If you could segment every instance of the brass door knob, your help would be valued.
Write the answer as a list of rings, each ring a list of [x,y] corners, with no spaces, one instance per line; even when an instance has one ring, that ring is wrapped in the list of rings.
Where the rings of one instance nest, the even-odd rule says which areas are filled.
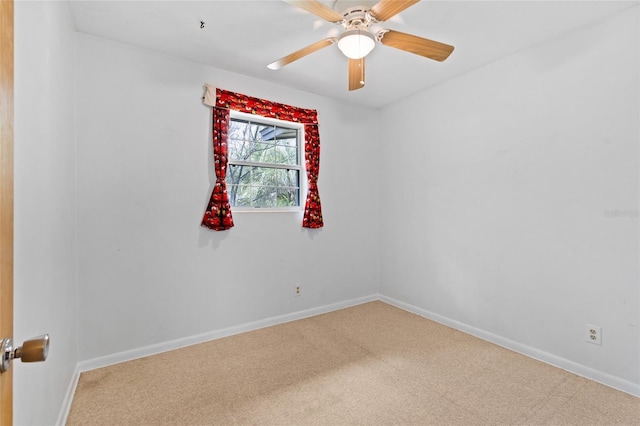
[[[0,349],[0,353],[2,357],[0,364],[0,372],[6,372],[10,367],[12,359],[19,358],[23,362],[36,362],[45,361],[48,355],[49,347],[49,334],[44,335],[25,341],[21,347],[13,348],[13,343],[11,338],[2,339]]]

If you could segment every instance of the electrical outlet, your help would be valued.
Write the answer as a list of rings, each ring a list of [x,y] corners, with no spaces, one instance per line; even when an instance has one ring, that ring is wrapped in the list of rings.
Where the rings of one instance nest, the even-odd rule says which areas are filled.
[[[294,287],[294,296],[296,296],[296,297],[301,295],[301,286],[299,284],[295,284]]]
[[[600,326],[590,324],[586,324],[586,340],[591,343],[598,345],[602,345],[602,331]]]

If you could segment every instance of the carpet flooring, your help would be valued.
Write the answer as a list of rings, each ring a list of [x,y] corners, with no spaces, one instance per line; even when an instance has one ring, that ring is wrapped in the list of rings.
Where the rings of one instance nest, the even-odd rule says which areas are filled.
[[[67,421],[68,425],[473,425],[640,425],[640,399],[497,346],[381,302],[372,302],[341,310],[82,373]]]

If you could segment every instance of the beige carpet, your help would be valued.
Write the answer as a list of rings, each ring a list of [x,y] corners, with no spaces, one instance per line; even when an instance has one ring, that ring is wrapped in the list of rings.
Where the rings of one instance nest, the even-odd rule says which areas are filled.
[[[640,399],[512,352],[381,302],[373,302],[346,309],[83,373],[80,378],[67,425],[221,425],[244,424],[273,425],[399,425],[403,424],[464,425],[640,425]]]

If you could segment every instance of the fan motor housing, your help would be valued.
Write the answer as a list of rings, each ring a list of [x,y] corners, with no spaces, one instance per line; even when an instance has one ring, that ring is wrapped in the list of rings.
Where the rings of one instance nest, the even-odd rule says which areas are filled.
[[[348,30],[355,29],[367,29],[371,22],[371,17],[368,11],[370,10],[359,6],[357,7],[353,7],[348,9],[343,12],[344,20],[343,26]]]

